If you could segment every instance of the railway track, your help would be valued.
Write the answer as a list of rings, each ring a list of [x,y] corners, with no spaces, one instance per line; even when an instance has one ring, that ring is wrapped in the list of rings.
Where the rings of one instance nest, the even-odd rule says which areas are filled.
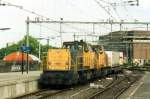
[[[125,69],[131,70],[134,71],[132,70],[145,71],[150,71],[150,66],[131,66],[129,67],[122,67]]]
[[[133,73],[130,75],[120,74],[116,75],[118,76],[112,75],[106,78],[101,79],[99,82],[99,80],[92,82],[96,85],[101,85],[101,87],[97,88],[90,87],[90,84],[75,86],[72,88],[65,89],[59,90],[54,90],[50,89],[40,90],[36,92],[31,93],[17,97],[13,98],[14,99],[116,99],[118,97],[127,89],[136,81],[139,79],[141,74],[140,74],[137,72]]]
[[[89,87],[89,84],[84,84],[86,85],[81,86],[83,85],[74,86],[76,87],[60,90],[54,90],[48,89],[40,90],[32,93],[21,95],[23,96],[19,96],[12,99],[50,99],[48,98],[53,99],[55,99],[54,97],[56,97],[56,99],[59,99],[60,99],[61,96],[64,95],[62,96],[67,95],[65,94],[71,91],[73,92],[74,90],[76,93],[76,90],[80,90],[77,92],[80,92],[81,91],[81,94],[84,94],[80,89],[82,89],[83,86],[84,88],[85,86]],[[75,98],[73,97],[69,96],[64,98],[70,99],[74,98],[72,99],[77,99],[79,98]],[[87,88],[86,91],[87,92],[93,88]],[[104,83],[108,83],[110,82],[104,81]],[[84,90],[86,89],[84,89],[83,87]]]
[[[89,97],[89,99],[116,99],[125,91],[135,82],[141,77],[138,76],[136,77],[131,78],[133,77],[126,77],[120,80],[116,80],[116,81],[110,84],[104,89],[96,93]]]
[[[17,97],[11,98],[14,99],[45,99],[52,96],[56,95],[65,91],[70,90],[70,89],[54,90],[46,89],[44,89],[42,90],[36,91],[31,93],[25,94]]]

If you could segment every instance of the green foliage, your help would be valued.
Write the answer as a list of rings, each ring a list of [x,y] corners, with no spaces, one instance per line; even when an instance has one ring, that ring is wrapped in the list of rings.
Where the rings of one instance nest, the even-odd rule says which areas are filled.
[[[19,49],[19,48],[17,44],[13,44],[12,46],[5,48],[0,49],[0,59],[3,59],[4,56],[11,53],[12,52],[20,50]]]
[[[21,40],[16,43],[17,44],[13,44],[9,46],[8,46],[5,48],[1,48],[0,51],[0,59],[1,61],[4,57],[5,56],[11,53],[16,51],[20,51],[20,47],[24,44],[26,44],[26,36]],[[31,49],[29,53],[34,55],[37,56],[38,56],[38,53],[39,43],[37,39],[31,36],[30,35],[29,40],[30,44],[29,45]],[[43,52],[47,52],[48,50],[48,48],[53,48],[51,46],[43,45],[41,45],[41,52]],[[43,53],[41,55],[42,58],[43,54]]]

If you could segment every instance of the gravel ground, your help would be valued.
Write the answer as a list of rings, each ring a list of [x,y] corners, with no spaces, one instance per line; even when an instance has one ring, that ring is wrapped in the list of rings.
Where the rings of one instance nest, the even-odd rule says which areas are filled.
[[[115,76],[110,76],[112,77],[108,77],[96,80],[93,82],[86,85],[82,85],[75,87],[68,91],[66,91],[62,93],[55,95],[57,96],[50,97],[47,99],[86,99],[90,96],[97,92],[102,90],[116,79]],[[122,76],[118,76],[118,79],[122,79]]]
[[[100,98],[98,94],[98,98],[95,99],[97,99],[101,98],[102,99],[113,99],[113,95],[121,91],[122,89],[120,88],[124,87],[123,88],[128,85],[135,79],[135,78],[140,77],[144,74],[141,74],[141,72],[133,71],[135,72],[128,71],[126,70],[122,73],[124,74],[111,75],[104,78],[98,79],[94,81],[91,81],[90,83],[83,85],[74,86],[71,88],[56,94],[52,96],[47,98],[48,99],[88,99],[92,96],[96,94],[98,92],[104,91],[103,90],[108,88],[108,86],[113,85],[113,84],[116,86],[111,88],[110,88],[111,89],[105,92],[106,93],[101,94],[101,96]],[[117,84],[115,85],[115,83],[118,82],[120,83]],[[122,99],[127,99],[125,98],[119,98]],[[121,83],[119,81],[121,81],[124,83]],[[50,92],[51,92],[51,90],[47,91]],[[31,97],[35,99],[37,98]],[[113,89],[115,90],[112,90]]]

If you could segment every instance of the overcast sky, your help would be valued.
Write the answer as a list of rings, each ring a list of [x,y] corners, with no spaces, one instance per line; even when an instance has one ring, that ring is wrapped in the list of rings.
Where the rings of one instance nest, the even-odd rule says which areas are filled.
[[[74,20],[87,21],[99,21],[103,19],[106,20],[111,17],[95,2],[97,0],[1,0],[2,4],[4,2],[8,2],[18,6],[23,6],[23,8],[37,13],[50,18],[54,20],[60,20],[61,17],[65,20],[69,20],[76,21]],[[23,38],[23,37],[26,33],[26,26],[25,21],[28,15],[31,19],[33,19],[37,16],[20,9],[18,7],[10,6],[0,6],[0,28],[11,28],[10,30],[4,31],[0,31],[0,48],[6,46],[6,43],[11,43],[16,42]],[[150,12],[150,0],[139,0],[139,6],[120,6],[114,7],[117,10],[111,10],[113,7],[110,7],[110,11],[112,16],[115,17],[112,19],[117,20],[132,20],[132,21],[136,19],[142,21],[149,21],[150,17],[149,10]],[[46,28],[40,27],[41,25],[40,24],[34,25],[32,24],[30,27],[30,35],[37,37],[41,34],[42,37],[46,37],[48,36],[52,37],[56,35],[59,35],[59,27],[57,26],[52,26],[47,24],[43,24],[47,27]],[[129,1],[127,0],[102,0],[107,2],[109,1],[118,3],[121,5],[125,5],[120,1]],[[51,40],[50,44],[54,45],[58,45],[57,44],[60,39],[56,38],[55,40]],[[64,34],[63,40],[64,42],[67,38],[71,38],[72,36],[69,37],[68,34]],[[105,6],[109,5],[102,2],[101,1],[101,5]],[[64,31],[67,31],[67,27],[64,26]],[[81,31],[86,32],[83,28]]]

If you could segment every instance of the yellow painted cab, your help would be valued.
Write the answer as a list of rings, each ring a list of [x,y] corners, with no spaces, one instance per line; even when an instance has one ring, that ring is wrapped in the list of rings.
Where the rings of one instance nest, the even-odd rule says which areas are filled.
[[[89,51],[87,52],[83,52],[83,66],[88,69],[92,69],[95,68],[95,63],[96,65],[95,58],[95,52]]]
[[[47,65],[47,70],[55,70],[58,71],[56,70],[60,71],[58,70],[65,71],[70,70],[71,62],[71,57],[69,49],[50,49],[48,50]]]
[[[98,55],[98,69],[107,67],[107,56],[105,52],[104,51],[100,51]]]

